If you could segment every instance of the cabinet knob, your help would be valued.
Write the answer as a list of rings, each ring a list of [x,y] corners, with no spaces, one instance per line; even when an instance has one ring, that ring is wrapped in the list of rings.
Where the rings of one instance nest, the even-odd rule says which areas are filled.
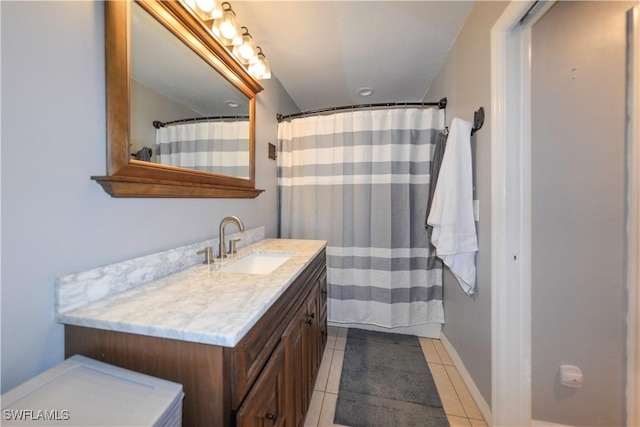
[[[271,421],[276,421],[278,417],[278,414],[276,413],[267,413],[265,417],[266,418]]]

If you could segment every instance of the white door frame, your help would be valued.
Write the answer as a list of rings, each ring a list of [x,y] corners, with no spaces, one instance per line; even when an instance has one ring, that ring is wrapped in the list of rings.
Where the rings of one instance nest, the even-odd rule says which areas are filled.
[[[627,50],[628,54],[627,95],[627,114],[629,118],[627,125],[627,177],[628,181],[627,200],[627,271],[626,275],[628,295],[627,328],[627,354],[626,423],[630,426],[640,425],[640,340],[638,336],[640,332],[640,117],[640,40],[640,1],[639,5],[627,14]]]
[[[531,232],[530,217],[530,200],[525,199],[522,186],[530,185],[530,171],[522,168],[530,166],[523,161],[527,120],[530,115],[529,103],[525,102],[529,97],[529,85],[523,85],[521,81],[530,79],[526,65],[528,52],[522,38],[526,38],[522,30],[514,29],[534,1],[511,2],[491,30],[491,68],[492,102],[491,125],[492,131],[491,150],[492,172],[492,374],[492,426],[526,426],[531,424],[531,329],[530,272],[530,247],[525,246]]]
[[[554,1],[547,2],[520,26],[520,22],[535,1],[511,1],[491,30],[492,140],[491,146],[492,158],[492,426],[531,426],[531,78],[530,73],[531,27],[553,5]],[[640,55],[635,54],[631,82],[632,94],[629,104],[631,120],[628,126],[629,164],[627,270],[628,302],[627,358],[627,425],[640,425],[640,279],[640,122]],[[638,9],[635,13],[634,54],[640,45]]]
[[[524,24],[519,23],[536,1],[511,1],[491,30],[492,140],[492,313],[492,426],[531,426],[531,136],[531,92],[530,61],[531,27],[554,2],[550,1],[529,16]]]

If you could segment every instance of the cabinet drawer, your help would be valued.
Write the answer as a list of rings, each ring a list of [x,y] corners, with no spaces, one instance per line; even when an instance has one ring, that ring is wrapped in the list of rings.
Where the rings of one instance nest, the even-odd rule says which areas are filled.
[[[237,427],[280,427],[285,426],[286,421],[285,406],[285,400],[284,349],[283,345],[279,345],[274,352],[264,370],[259,377],[239,410],[237,414]]]

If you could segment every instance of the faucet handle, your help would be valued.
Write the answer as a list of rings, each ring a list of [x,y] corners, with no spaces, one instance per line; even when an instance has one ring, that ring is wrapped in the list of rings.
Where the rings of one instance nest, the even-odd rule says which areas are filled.
[[[229,244],[229,254],[233,255],[237,253],[236,245],[237,243],[238,242],[242,240],[238,238],[239,239],[230,239]]]
[[[205,258],[205,259],[202,264],[211,264],[213,261],[213,256],[212,247],[209,246],[199,251],[197,251],[197,254],[204,254]]]

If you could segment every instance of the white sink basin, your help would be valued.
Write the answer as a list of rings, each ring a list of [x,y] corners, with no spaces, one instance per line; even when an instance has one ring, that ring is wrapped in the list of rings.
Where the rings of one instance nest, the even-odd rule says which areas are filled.
[[[265,251],[254,251],[241,258],[221,268],[219,271],[226,272],[230,272],[250,274],[259,274],[264,275],[269,274],[293,256],[293,252]]]

